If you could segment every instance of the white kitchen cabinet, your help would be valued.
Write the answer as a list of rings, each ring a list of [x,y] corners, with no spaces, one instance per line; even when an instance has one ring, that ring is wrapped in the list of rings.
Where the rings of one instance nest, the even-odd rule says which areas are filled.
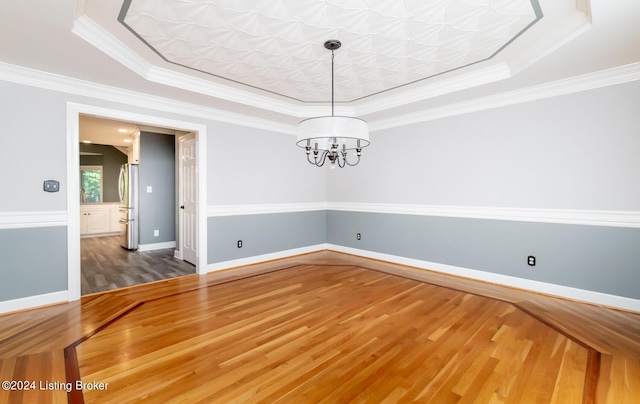
[[[98,235],[115,234],[120,232],[120,228],[118,222],[119,217],[118,212],[118,205],[108,204],[98,204],[94,205],[81,205],[80,210],[80,232],[82,236]]]
[[[128,158],[128,162],[131,163],[138,164],[140,159],[140,136],[139,132],[136,132],[133,136],[133,140]]]

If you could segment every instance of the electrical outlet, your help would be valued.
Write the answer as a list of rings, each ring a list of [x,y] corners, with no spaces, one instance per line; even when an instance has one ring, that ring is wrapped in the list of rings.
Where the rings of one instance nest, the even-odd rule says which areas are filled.
[[[358,232],[356,236],[357,240],[361,240],[361,234],[359,233]]]
[[[528,256],[527,261],[528,265],[531,266],[535,266],[536,264],[536,260],[535,256]]]
[[[242,240],[238,240],[237,242],[237,246],[238,248],[242,248],[243,244]]]
[[[154,237],[158,237],[159,235],[159,230],[154,230]]]

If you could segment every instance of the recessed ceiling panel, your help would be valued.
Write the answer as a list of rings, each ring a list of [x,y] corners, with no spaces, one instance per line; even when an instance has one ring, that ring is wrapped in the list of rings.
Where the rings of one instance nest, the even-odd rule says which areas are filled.
[[[537,0],[348,0],[230,0],[214,1],[192,0],[125,0],[118,20],[167,62],[304,102],[325,102],[331,98],[331,57],[322,44],[329,39],[339,39],[343,45],[335,54],[335,81],[336,101],[353,101],[478,63],[494,56],[543,16]]]

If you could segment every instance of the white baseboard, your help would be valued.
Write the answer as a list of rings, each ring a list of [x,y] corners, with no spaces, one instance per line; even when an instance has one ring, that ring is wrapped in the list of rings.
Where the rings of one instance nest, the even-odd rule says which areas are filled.
[[[139,244],[138,247],[138,251],[144,252],[145,251],[157,250],[162,249],[175,248],[176,246],[176,241],[169,241],[171,242],[166,242],[150,244]]]
[[[631,311],[640,313],[640,300],[564,286],[488,272],[455,266],[419,260],[336,245],[328,244],[326,249],[360,256],[419,268],[491,283],[569,299]]]
[[[82,234],[81,233],[80,238],[85,238],[104,237],[108,237],[115,236],[123,234],[119,232],[107,232],[105,233],[86,234]]]
[[[207,268],[207,272],[213,272],[221,270],[259,263],[272,260],[284,258],[328,249],[328,244],[319,244],[316,245],[287,250],[266,254],[221,262],[208,264]]]
[[[64,303],[68,302],[68,291],[60,291],[51,293],[33,296],[0,302],[0,314],[39,307],[59,303]]]
[[[183,256],[182,251],[181,251],[177,249],[175,250],[174,251],[174,258],[181,260],[183,260]]]

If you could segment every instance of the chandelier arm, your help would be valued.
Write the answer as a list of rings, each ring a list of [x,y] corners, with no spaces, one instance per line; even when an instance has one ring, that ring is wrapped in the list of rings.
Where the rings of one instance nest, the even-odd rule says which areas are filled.
[[[347,165],[352,166],[356,166],[360,161],[360,157],[361,156],[357,155],[357,159],[355,163],[350,163],[346,157],[344,158],[344,162],[345,161]]]
[[[311,154],[307,154],[307,161],[312,164],[318,165],[318,156],[313,156],[313,160],[311,160]]]
[[[324,164],[325,163],[328,152],[328,150],[324,150],[321,154],[321,156],[317,161],[316,159],[315,165],[318,167],[322,167]]]

